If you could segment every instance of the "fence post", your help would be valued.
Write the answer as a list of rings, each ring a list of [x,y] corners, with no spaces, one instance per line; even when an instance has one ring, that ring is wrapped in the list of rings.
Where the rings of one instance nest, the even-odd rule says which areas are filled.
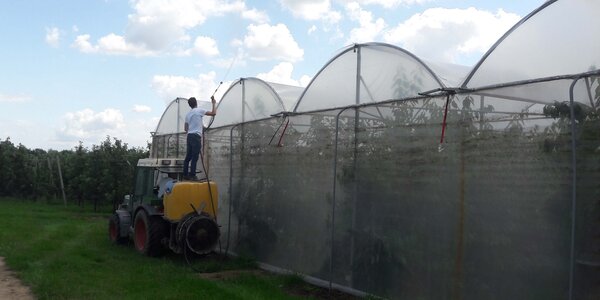
[[[64,187],[64,185],[62,175],[60,162],[58,154],[56,158],[60,182],[62,194],[64,205],[65,206],[67,205],[67,201],[65,192]]]
[[[55,192],[56,192],[56,187],[54,181],[54,180],[51,163],[49,154],[47,157],[47,162],[49,170],[50,179],[50,183],[52,187],[54,194],[55,199],[57,196]]]

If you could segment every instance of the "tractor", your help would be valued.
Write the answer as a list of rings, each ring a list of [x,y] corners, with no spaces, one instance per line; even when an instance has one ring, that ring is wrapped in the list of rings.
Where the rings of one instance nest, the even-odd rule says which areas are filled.
[[[193,253],[203,255],[212,252],[220,237],[220,230],[217,223],[218,193],[217,185],[206,177],[199,180],[182,180],[183,160],[185,153],[185,134],[181,128],[182,117],[189,111],[182,103],[187,103],[184,98],[176,98],[167,108],[157,127],[157,131],[153,132],[150,157],[138,161],[134,174],[134,183],[131,195],[125,195],[123,200],[109,220],[108,231],[110,241],[117,244],[125,244],[132,240],[135,248],[139,253],[150,256],[159,256],[169,250],[179,254]],[[168,125],[174,128],[163,128]]]

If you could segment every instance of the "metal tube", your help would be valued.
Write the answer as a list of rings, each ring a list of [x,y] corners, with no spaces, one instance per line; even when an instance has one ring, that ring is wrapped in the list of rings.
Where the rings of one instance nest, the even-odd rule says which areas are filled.
[[[572,177],[572,213],[571,236],[570,268],[569,275],[569,300],[573,299],[574,270],[575,242],[576,216],[576,185],[577,181],[576,154],[576,129],[574,106],[574,88],[577,82],[581,77],[579,77],[574,79],[570,87],[569,93],[570,99],[571,138],[572,156],[572,168],[573,172]]]
[[[178,98],[176,99],[177,107],[177,131],[179,131],[180,125],[180,105],[179,103],[180,99]],[[179,158],[179,138],[178,134],[174,134],[177,136],[176,145],[176,150],[175,157],[178,158]],[[186,147],[187,145],[187,139],[186,141]]]
[[[226,255],[228,253],[230,244],[231,224],[231,215],[233,203],[232,198],[232,186],[233,164],[233,132],[234,128],[241,124],[237,124],[233,126],[232,126],[230,130],[230,152],[229,157],[230,161],[229,180],[229,184],[228,191],[229,199],[228,218],[227,241],[227,245],[225,251]]]
[[[353,153],[353,157],[352,168],[354,176],[354,182],[352,200],[352,209],[351,232],[355,232],[356,220],[356,212],[358,189],[357,165],[358,153],[358,139],[357,132],[358,134],[360,112],[358,108],[354,108],[354,130]],[[360,88],[362,79],[361,68],[362,61],[361,48],[358,46],[357,53],[357,67],[356,86],[355,103],[360,105]],[[350,251],[349,256],[350,264],[353,265],[354,261],[355,235],[352,233],[350,240]],[[353,283],[354,277],[351,273],[349,281]]]
[[[333,169],[333,181],[332,200],[331,237],[331,242],[330,265],[330,274],[329,287],[330,293],[332,289],[333,271],[334,247],[335,220],[335,210],[336,188],[337,166],[338,140],[339,136],[339,116],[348,108],[344,108],[337,114],[336,119],[334,146]]]

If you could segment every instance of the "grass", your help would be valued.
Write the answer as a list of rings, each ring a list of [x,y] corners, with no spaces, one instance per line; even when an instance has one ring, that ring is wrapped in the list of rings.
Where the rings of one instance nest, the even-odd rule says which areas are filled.
[[[204,280],[188,266],[182,256],[170,255],[160,258],[151,258],[140,255],[130,246],[112,245],[107,238],[108,214],[87,212],[75,207],[66,207],[20,200],[0,198],[0,256],[4,257],[7,264],[32,291],[40,299],[300,299],[287,292],[291,286],[298,286],[298,280],[290,276],[257,276],[252,273],[245,273],[223,280]],[[234,269],[248,269],[256,265],[249,259],[199,259],[194,262],[195,269],[211,272]]]

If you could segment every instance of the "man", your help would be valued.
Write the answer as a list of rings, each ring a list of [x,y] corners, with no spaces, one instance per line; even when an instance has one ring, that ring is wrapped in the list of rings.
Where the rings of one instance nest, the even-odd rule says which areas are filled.
[[[187,152],[184,160],[183,175],[184,179],[189,180],[197,180],[196,173],[196,169],[197,163],[201,149],[201,144],[203,129],[203,115],[212,116],[216,116],[216,101],[213,95],[211,97],[212,107],[212,111],[208,111],[197,107],[197,100],[193,97],[188,99],[188,105],[193,109],[186,115],[184,129],[187,134]]]

